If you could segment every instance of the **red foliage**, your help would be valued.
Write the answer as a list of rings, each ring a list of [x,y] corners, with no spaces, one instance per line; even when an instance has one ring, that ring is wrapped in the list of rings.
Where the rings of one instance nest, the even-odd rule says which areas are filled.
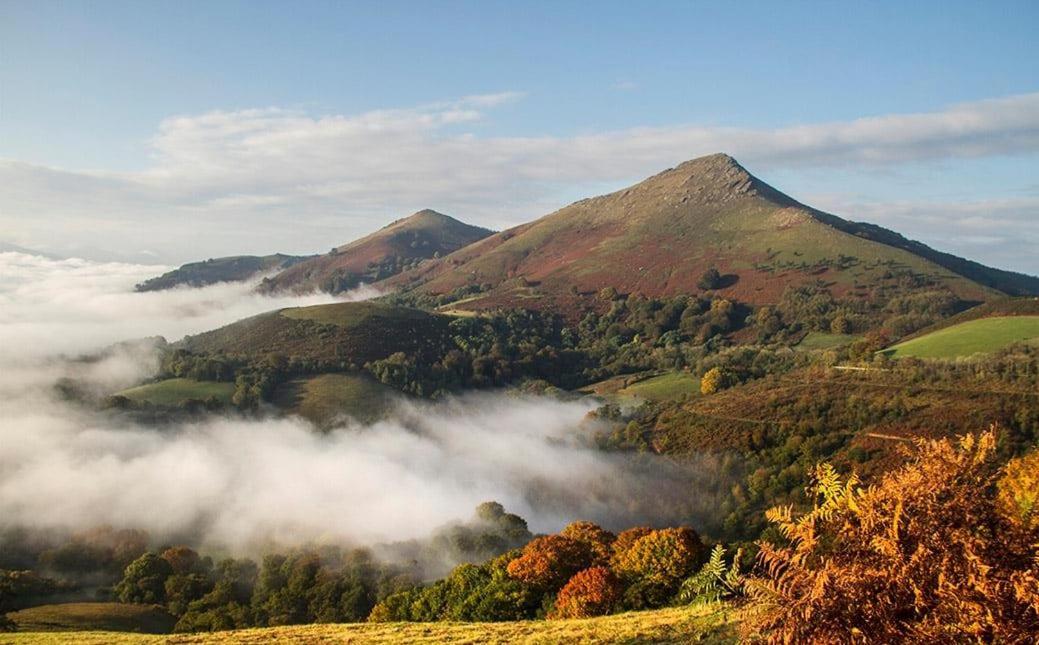
[[[592,567],[576,573],[559,592],[553,609],[549,614],[549,619],[582,618],[600,616],[610,613],[619,603],[622,593],[622,585],[620,579],[606,567]]]
[[[560,535],[585,543],[591,551],[594,565],[606,565],[609,561],[612,551],[612,546],[616,538],[614,534],[603,529],[594,523],[586,521],[575,521],[561,531]]]
[[[588,567],[592,559],[591,551],[587,544],[561,535],[550,535],[534,539],[525,546],[521,555],[508,564],[507,571],[510,577],[547,590],[558,589],[573,575],[579,571]]]

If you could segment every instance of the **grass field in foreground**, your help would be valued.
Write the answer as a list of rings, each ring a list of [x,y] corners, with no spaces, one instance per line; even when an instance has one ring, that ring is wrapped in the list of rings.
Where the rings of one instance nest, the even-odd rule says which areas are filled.
[[[991,317],[972,320],[938,330],[928,334],[894,345],[883,352],[893,358],[909,357],[928,358],[954,358],[995,351],[1015,342],[1039,339],[1039,316],[1015,316],[1011,317]]]
[[[132,631],[154,634],[164,634],[172,631],[176,619],[160,606],[94,602],[42,605],[6,614],[17,625],[19,631],[36,632],[61,632],[52,636],[43,636],[43,642],[75,642],[79,637],[70,637],[69,632],[80,630],[111,630],[123,632]],[[7,635],[0,633],[0,642],[4,642]]]
[[[204,400],[212,396],[224,403],[229,403],[234,392],[235,387],[233,383],[206,381],[200,381],[184,378],[174,378],[143,385],[116,393],[137,402],[147,402],[155,405],[168,406],[174,406],[190,399]]]
[[[499,623],[408,623],[316,625],[245,630],[204,634],[153,636],[106,632],[46,633],[0,633],[0,645],[53,645],[71,642],[87,645],[178,644],[256,644],[274,642],[301,643],[411,643],[427,644],[442,643],[486,643],[497,644],[536,643],[735,643],[735,612],[721,605],[692,608],[674,608],[621,614],[593,619],[553,621],[526,621]]]

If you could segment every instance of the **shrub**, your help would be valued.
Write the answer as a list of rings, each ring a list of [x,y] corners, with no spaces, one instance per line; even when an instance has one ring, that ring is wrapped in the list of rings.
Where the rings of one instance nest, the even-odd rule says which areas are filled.
[[[624,577],[633,581],[638,580],[659,585],[673,594],[679,584],[693,572],[704,561],[705,549],[698,535],[690,528],[683,527],[657,530],[652,531],[636,540],[626,551],[617,553],[614,562],[615,570]]]
[[[607,568],[599,566],[589,568],[575,574],[559,592],[553,610],[548,614],[549,619],[583,618],[605,615],[613,611],[620,601],[622,588],[619,578]]]
[[[115,591],[120,601],[126,603],[159,604],[165,602],[165,581],[174,573],[168,562],[152,552],[146,552],[127,566],[122,581],[116,586]]]
[[[524,547],[521,555],[507,564],[507,572],[510,577],[542,589],[551,590],[559,589],[571,576],[590,565],[592,558],[591,549],[583,542],[559,535],[550,535],[537,538]]]
[[[614,534],[603,529],[594,523],[586,521],[577,521],[570,524],[561,531],[560,535],[586,544],[591,551],[592,563],[597,566],[604,565],[609,562],[612,551],[612,546],[616,538]]]
[[[1039,449],[1027,455],[1010,461],[997,485],[997,507],[1002,516],[1014,525],[1029,531],[1039,530],[1039,508],[1036,503],[1039,499]]]
[[[722,370],[715,366],[706,372],[701,379],[700,388],[702,394],[707,395],[712,394],[723,388],[725,379]]]
[[[721,275],[717,268],[711,267],[704,272],[698,280],[697,285],[701,290],[710,290],[715,289],[721,284]]]
[[[796,517],[791,507],[772,508],[766,515],[789,543],[781,546],[762,541],[758,558],[761,574],[747,580],[746,590],[758,607],[743,625],[747,638],[772,642],[913,642],[1030,642],[1039,631],[1039,535],[1034,527],[1019,531],[1000,514],[995,482],[998,472],[993,463],[995,436],[991,432],[963,437],[958,444],[948,440],[920,441],[910,461],[866,490],[859,489],[854,476],[844,482],[828,464],[818,465],[810,491],[817,499],[811,511]]]

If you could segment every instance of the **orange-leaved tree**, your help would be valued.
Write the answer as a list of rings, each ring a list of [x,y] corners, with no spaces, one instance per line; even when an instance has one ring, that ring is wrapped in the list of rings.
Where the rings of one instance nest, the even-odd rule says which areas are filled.
[[[548,616],[551,619],[582,618],[606,615],[618,607],[622,594],[622,584],[619,578],[606,567],[596,566],[581,571],[574,575],[559,592],[553,607]]]
[[[1023,494],[1001,492],[1021,489],[1027,476],[1036,477],[1037,461],[1015,461],[1002,471],[994,460],[995,434],[966,435],[957,442],[946,440],[919,441],[909,461],[864,490],[853,476],[845,481],[828,464],[818,466],[809,490],[816,500],[811,511],[797,516],[791,507],[772,508],[766,515],[786,538],[787,544],[760,543],[759,574],[746,580],[746,590],[755,607],[743,624],[747,639],[778,643],[882,643],[1032,642],[1039,631],[1039,533],[1027,514],[1010,514],[998,499],[1022,499]]]
[[[612,554],[612,546],[616,539],[614,534],[589,521],[575,521],[568,525],[560,532],[562,536],[585,543],[590,549],[594,565],[607,565]]]
[[[559,535],[549,535],[534,539],[525,546],[520,556],[507,564],[507,573],[512,578],[545,590],[555,590],[560,588],[577,572],[591,565],[592,557],[590,548],[583,542]]]

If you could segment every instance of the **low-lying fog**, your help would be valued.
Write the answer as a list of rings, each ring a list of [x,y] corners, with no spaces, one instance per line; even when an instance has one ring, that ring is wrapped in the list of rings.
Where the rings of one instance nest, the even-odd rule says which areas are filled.
[[[401,401],[389,419],[366,427],[345,427],[323,435],[299,418],[252,419],[218,415],[201,422],[158,427],[134,425],[114,413],[91,410],[60,400],[53,383],[74,370],[101,392],[113,392],[155,373],[158,354],[146,344],[127,346],[102,361],[82,365],[66,359],[124,340],[161,334],[170,341],[275,308],[332,301],[328,295],[271,298],[255,294],[249,284],[235,284],[139,294],[132,291],[134,283],[163,271],[164,267],[49,259],[14,253],[0,253],[0,529],[15,527],[64,531],[104,524],[145,529],[158,539],[242,550],[268,539],[289,544],[313,540],[365,543],[420,538],[447,522],[467,519],[478,503],[494,499],[528,520],[533,531],[554,531],[573,519],[591,519],[616,527],[640,523],[675,523],[710,510],[711,502],[696,491],[710,476],[705,465],[693,471],[663,461],[607,454],[586,446],[590,425],[583,421],[592,403],[495,394],[472,394],[435,403]]]

